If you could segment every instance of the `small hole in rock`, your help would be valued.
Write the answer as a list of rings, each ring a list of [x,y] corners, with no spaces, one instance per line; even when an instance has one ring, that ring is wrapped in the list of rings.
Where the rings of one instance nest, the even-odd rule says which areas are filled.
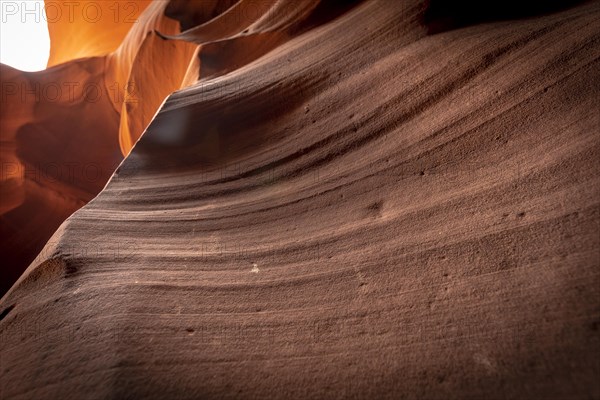
[[[373,211],[380,211],[383,207],[383,200],[381,200],[370,204],[367,208],[368,210]]]

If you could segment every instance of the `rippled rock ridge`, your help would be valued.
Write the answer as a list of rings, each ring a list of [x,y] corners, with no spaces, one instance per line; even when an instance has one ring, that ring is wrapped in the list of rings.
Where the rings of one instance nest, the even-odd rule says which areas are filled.
[[[131,2],[130,20],[58,21],[49,24],[52,46],[48,70],[28,74],[0,64],[2,89],[0,201],[4,296],[0,302],[0,397],[8,399],[233,398],[600,399],[600,363],[600,1],[492,2],[487,8],[473,1],[172,0]],[[112,2],[98,2],[109,17]],[[49,87],[64,88],[50,99]]]

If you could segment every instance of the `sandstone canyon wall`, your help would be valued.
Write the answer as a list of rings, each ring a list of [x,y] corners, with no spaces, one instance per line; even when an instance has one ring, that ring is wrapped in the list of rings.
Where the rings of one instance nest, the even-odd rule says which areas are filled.
[[[27,74],[2,66],[2,85],[59,82],[92,82],[106,94],[92,104],[83,93],[53,102],[18,102],[10,91],[2,103],[2,160],[24,167],[2,177],[2,256],[10,262],[1,272],[12,287],[0,302],[1,398],[190,398],[600,399],[600,180],[600,2],[548,3],[540,9],[512,3],[489,14],[477,11],[475,2],[458,2],[455,8],[433,1],[370,0],[338,2],[311,0],[170,1],[138,2],[137,22],[110,32],[98,25],[80,42],[53,45],[49,70]],[[90,183],[84,168],[67,182],[39,178],[36,165],[98,165],[102,174]],[[50,28],[52,35],[67,35],[71,25]]]

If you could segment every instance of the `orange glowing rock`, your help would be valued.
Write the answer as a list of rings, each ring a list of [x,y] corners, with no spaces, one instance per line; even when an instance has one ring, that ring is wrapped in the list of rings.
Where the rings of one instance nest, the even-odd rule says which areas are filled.
[[[122,1],[105,1],[83,0],[79,1],[53,0],[45,2],[46,18],[51,41],[51,46],[48,67],[50,67],[79,58],[102,56],[114,51],[119,47],[132,27],[140,23],[140,15],[152,1],[148,0]]]

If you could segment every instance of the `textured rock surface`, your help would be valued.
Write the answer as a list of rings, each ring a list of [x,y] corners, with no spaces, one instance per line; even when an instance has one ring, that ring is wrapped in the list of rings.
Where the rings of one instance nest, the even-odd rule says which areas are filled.
[[[191,57],[187,71],[167,85],[185,87],[170,96],[101,194],[67,220],[1,302],[1,387],[3,398],[322,398],[331,397],[447,399],[511,398],[600,399],[600,274],[600,174],[600,5],[596,1],[553,14],[515,21],[497,21],[451,30],[424,24],[425,3],[375,0],[348,5],[346,10],[305,0],[293,7],[270,1],[263,12],[273,18],[237,18],[239,26],[224,25],[219,18],[178,1],[144,14],[145,19],[165,11],[189,30],[164,36],[167,41],[185,40],[174,53]],[[135,141],[141,113],[125,132],[121,113],[121,129]],[[162,88],[148,98],[159,100]]]

